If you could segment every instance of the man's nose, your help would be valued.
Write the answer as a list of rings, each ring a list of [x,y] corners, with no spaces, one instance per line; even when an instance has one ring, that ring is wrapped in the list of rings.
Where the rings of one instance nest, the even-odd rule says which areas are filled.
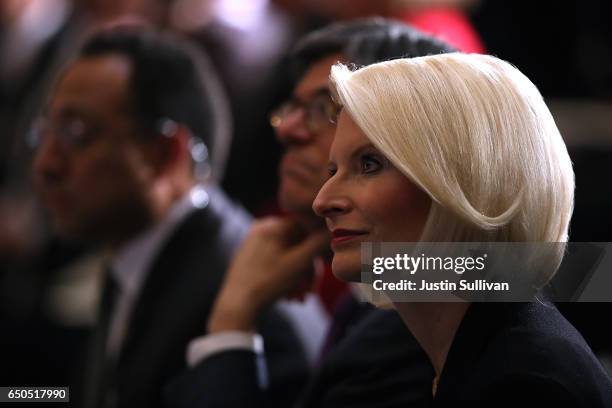
[[[33,161],[33,171],[35,179],[39,181],[52,181],[61,178],[66,170],[68,158],[59,142],[52,136],[50,137],[44,137],[37,149]]]
[[[286,115],[275,129],[277,140],[283,145],[306,143],[312,139],[314,135],[311,132],[306,125],[306,117],[305,112],[301,109],[297,109]]]

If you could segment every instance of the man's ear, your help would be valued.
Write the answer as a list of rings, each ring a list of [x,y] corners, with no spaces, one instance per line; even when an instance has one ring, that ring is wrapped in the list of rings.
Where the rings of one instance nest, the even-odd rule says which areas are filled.
[[[180,124],[172,123],[156,136],[156,140],[151,147],[151,160],[158,176],[168,175],[172,174],[179,169],[189,169],[191,165],[191,161],[189,149],[189,142],[191,138],[191,133],[188,128]]]

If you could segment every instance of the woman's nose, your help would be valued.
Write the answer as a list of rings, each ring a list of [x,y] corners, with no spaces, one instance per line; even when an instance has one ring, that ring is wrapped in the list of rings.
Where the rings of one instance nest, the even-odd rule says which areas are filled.
[[[350,211],[351,205],[350,199],[347,195],[342,193],[339,183],[335,182],[333,178],[331,178],[323,185],[313,202],[312,208],[317,215],[321,217],[332,217],[344,214]]]

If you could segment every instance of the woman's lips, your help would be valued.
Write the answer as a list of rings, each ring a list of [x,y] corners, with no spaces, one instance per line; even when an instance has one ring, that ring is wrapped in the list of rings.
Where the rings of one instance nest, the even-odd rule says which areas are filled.
[[[366,231],[353,230],[343,229],[336,229],[332,231],[332,235],[331,246],[334,247],[339,245],[344,244],[357,239],[367,234]]]

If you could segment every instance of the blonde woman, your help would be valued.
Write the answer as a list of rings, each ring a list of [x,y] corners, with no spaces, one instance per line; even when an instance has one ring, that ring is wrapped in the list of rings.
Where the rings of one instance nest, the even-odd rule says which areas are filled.
[[[361,264],[360,242],[431,241],[567,242],[574,197],[574,176],[567,150],[550,113],[536,87],[512,65],[493,57],[455,53],[379,63],[354,71],[338,63],[332,70],[331,84],[343,108],[330,154],[329,177],[312,206],[325,219],[332,234],[333,272],[341,279],[359,281]],[[436,373],[432,389],[436,405],[463,402],[488,406],[503,406],[536,401],[564,406],[600,407],[612,405],[612,382],[579,333],[548,303],[393,303],[396,309],[430,359]],[[553,272],[559,266],[563,253],[561,249],[544,260]]]

